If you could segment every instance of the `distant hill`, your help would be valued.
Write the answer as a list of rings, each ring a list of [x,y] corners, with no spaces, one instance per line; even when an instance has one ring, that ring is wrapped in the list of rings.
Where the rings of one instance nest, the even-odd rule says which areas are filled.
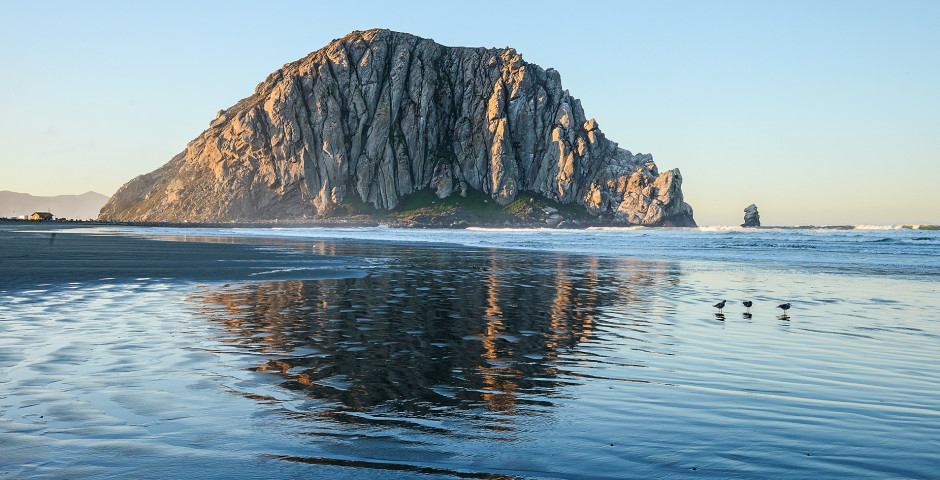
[[[109,197],[92,191],[78,195],[35,196],[25,193],[6,191],[0,191],[0,217],[16,217],[22,215],[29,215],[34,212],[51,212],[56,218],[79,219],[85,220],[97,218],[101,208],[107,201]]]

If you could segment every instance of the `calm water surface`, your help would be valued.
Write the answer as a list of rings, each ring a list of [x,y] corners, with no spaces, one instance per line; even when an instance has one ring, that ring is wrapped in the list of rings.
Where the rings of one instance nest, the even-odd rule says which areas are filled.
[[[608,242],[606,251],[563,253],[560,248],[509,249],[447,244],[447,239],[424,239],[429,244],[316,239],[290,231],[291,239],[255,241],[280,252],[358,259],[357,273],[342,278],[195,282],[167,276],[26,285],[0,291],[0,476],[75,478],[176,477],[453,478],[937,478],[940,473],[940,303],[929,240],[925,260],[908,258],[913,268],[898,263],[905,249],[892,247],[891,259],[848,242],[871,256],[836,253],[806,261],[768,258],[768,242],[786,238],[716,238],[739,246],[704,254],[664,235],[659,239],[700,255],[624,254],[624,250],[641,248],[618,233],[595,232],[583,250]],[[710,306],[721,298],[730,300],[721,319]],[[502,235],[519,243],[519,234],[484,231],[484,239]],[[774,306],[786,300],[794,304],[786,318]],[[756,302],[748,318],[739,302],[745,298]],[[133,230],[138,234],[176,235],[164,230]],[[552,242],[538,235],[522,242]]]

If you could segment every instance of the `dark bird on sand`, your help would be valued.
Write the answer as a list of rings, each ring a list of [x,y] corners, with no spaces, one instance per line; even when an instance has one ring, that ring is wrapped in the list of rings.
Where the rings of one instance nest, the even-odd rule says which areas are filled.
[[[777,308],[779,308],[783,310],[784,314],[785,316],[788,309],[789,310],[791,308],[791,304],[789,303],[784,303],[777,306]]]
[[[720,313],[725,306],[726,304],[726,300],[722,300],[722,301],[714,305],[714,307],[718,309]]]
[[[753,304],[753,302],[749,300],[745,301],[742,302],[742,304],[747,308],[748,314],[750,308]]]

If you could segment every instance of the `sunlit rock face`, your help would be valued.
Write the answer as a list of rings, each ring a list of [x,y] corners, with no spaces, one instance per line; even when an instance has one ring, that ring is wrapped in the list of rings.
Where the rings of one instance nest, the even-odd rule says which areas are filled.
[[[605,138],[595,120],[586,118],[579,101],[562,88],[559,72],[525,62],[514,49],[447,47],[413,35],[385,30],[370,30],[350,34],[277,71],[257,86],[253,95],[220,112],[205,131],[163,167],[127,182],[102,209],[99,219],[135,221],[246,221],[314,216],[331,210],[331,206],[354,198],[380,209],[393,209],[403,197],[428,188],[441,198],[471,188],[485,193],[504,206],[524,190],[561,202],[581,204],[592,214],[603,215],[621,223],[649,225],[694,225],[691,207],[683,201],[679,169],[659,173],[649,154],[633,154]]]

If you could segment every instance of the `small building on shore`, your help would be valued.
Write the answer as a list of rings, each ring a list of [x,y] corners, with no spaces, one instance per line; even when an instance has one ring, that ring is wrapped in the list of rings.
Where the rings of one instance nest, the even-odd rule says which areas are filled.
[[[54,217],[52,213],[48,212],[35,212],[30,215],[29,220],[52,220]]]

